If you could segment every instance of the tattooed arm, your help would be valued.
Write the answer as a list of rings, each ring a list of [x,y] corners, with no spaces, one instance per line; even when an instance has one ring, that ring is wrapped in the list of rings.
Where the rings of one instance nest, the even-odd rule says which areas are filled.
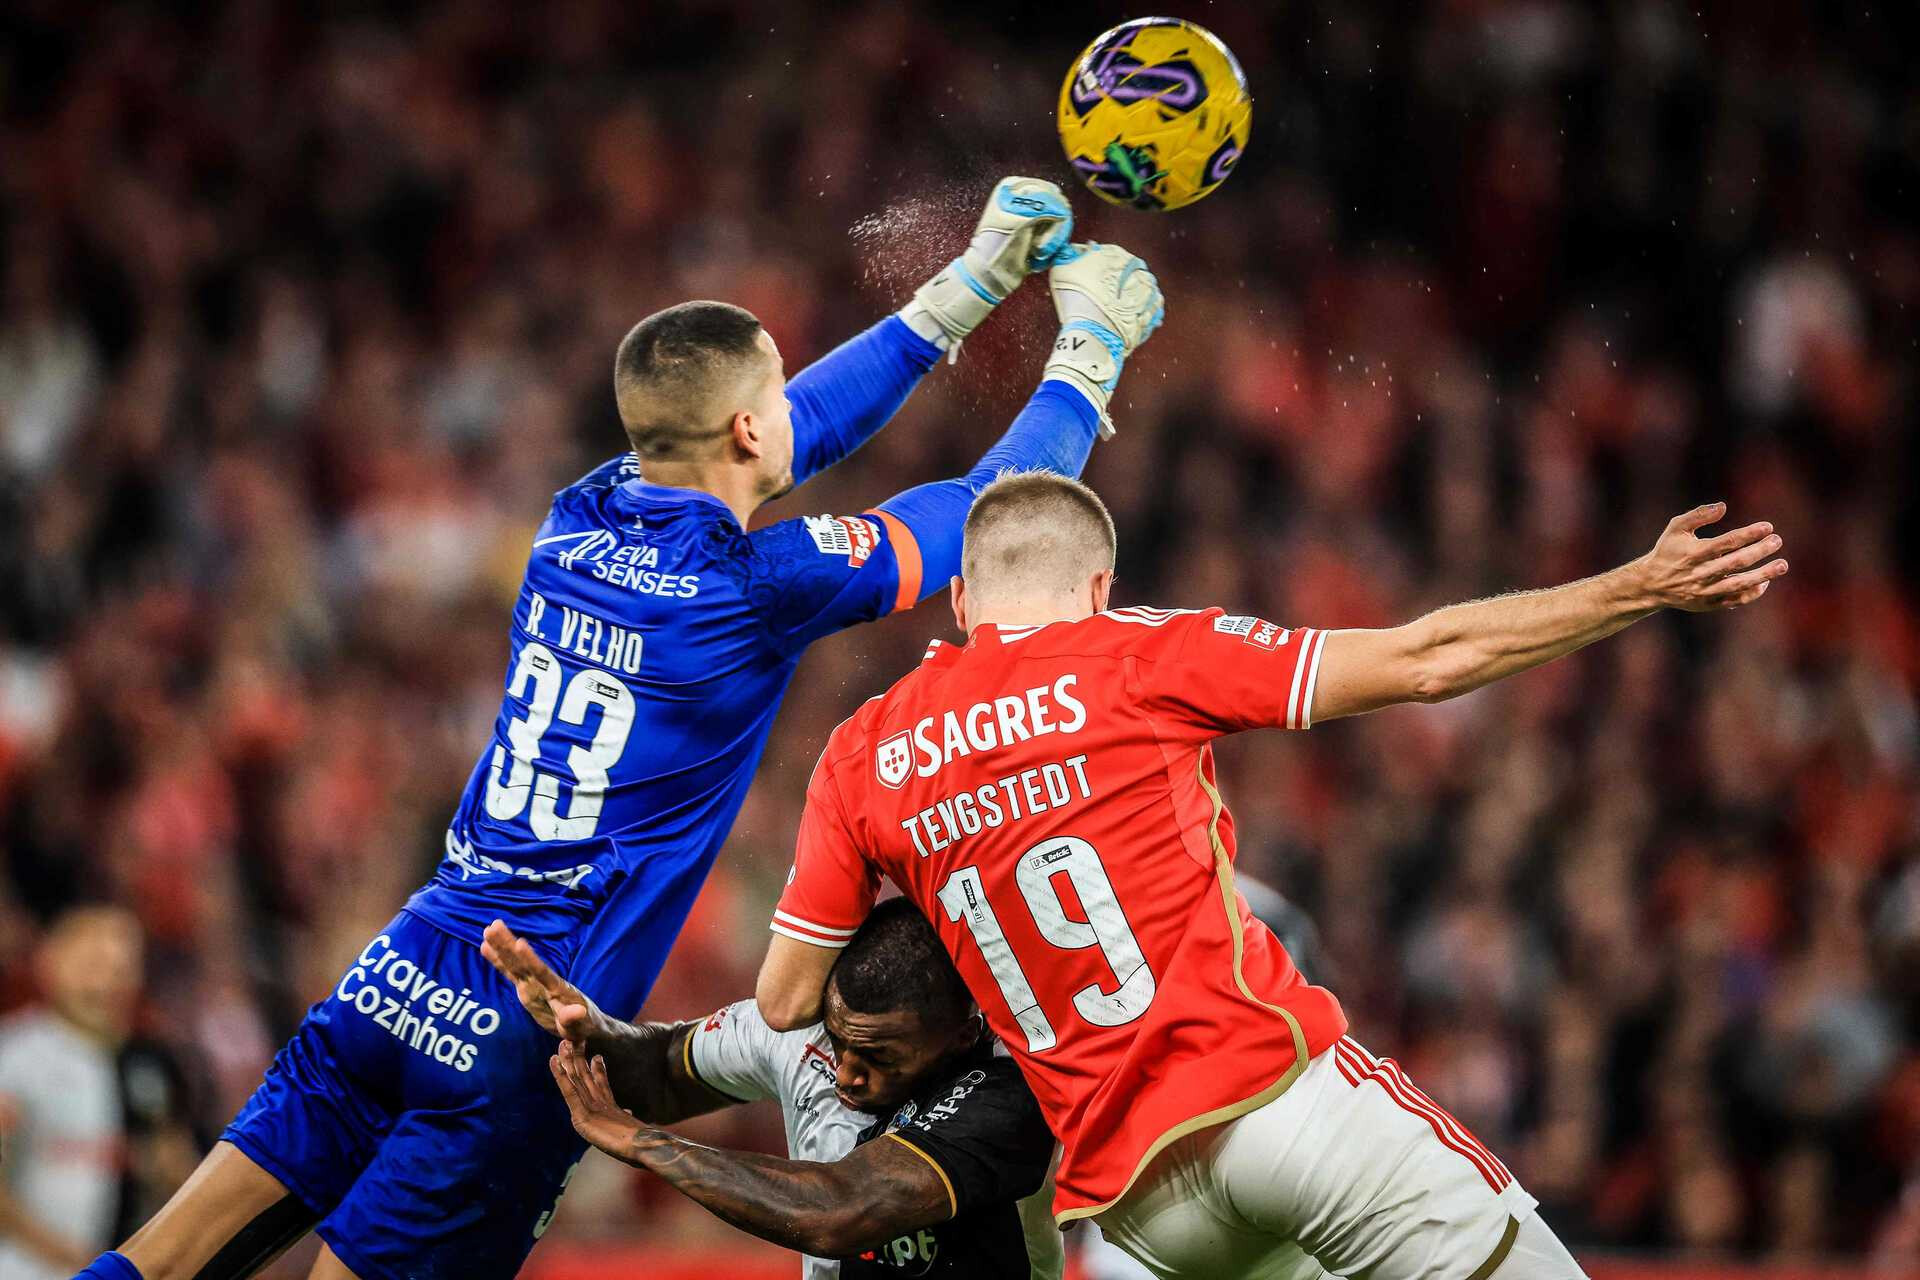
[[[714,1111],[741,1100],[723,1094],[688,1073],[686,1045],[696,1023],[633,1023],[610,1019],[601,1032],[587,1039],[585,1049],[607,1063],[612,1096],[627,1110],[653,1124],[665,1124]]]
[[[882,1139],[864,1143],[836,1163],[809,1162],[707,1147],[640,1123],[618,1106],[603,1058],[588,1059],[564,1042],[550,1066],[567,1102],[576,1131],[595,1146],[627,1164],[651,1170],[721,1219],[764,1240],[819,1258],[846,1258],[954,1216],[955,1202],[940,1171],[910,1146]]]

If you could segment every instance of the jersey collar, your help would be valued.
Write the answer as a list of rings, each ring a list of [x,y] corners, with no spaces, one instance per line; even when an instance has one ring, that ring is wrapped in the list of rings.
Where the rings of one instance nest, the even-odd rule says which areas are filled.
[[[970,649],[981,649],[1006,646],[1027,638],[1056,623],[1021,625],[1010,625],[987,623],[979,625],[970,633],[966,647]]]
[[[632,499],[655,506],[666,505],[695,506],[703,504],[711,506],[736,525],[738,521],[726,503],[714,494],[696,489],[650,483],[641,477],[621,483],[620,489]]]
[[[974,628],[964,645],[957,645],[936,638],[931,639],[922,660],[923,665],[936,662],[947,663],[954,661],[964,652],[1004,647],[1022,640],[1058,623],[1011,626],[993,623],[982,624]]]

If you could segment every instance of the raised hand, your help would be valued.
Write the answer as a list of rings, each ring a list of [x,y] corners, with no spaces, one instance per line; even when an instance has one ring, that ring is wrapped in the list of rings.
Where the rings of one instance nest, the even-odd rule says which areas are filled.
[[[968,247],[958,262],[975,281],[1001,300],[1010,294],[1030,272],[1047,268],[1069,241],[1072,227],[1072,212],[1063,191],[1051,181],[1017,176],[1001,179],[991,194]]]
[[[1090,243],[1070,245],[1060,254],[1050,272],[1050,287],[1061,328],[1044,376],[1072,382],[1090,398],[1102,414],[1102,437],[1111,437],[1113,429],[1105,409],[1126,358],[1156,330],[1165,316],[1165,302],[1158,280],[1144,261],[1120,246]]]
[[[568,1107],[573,1126],[580,1137],[615,1158],[631,1164],[637,1164],[632,1151],[633,1138],[645,1127],[617,1102],[608,1074],[605,1059],[597,1055],[592,1057],[566,1040],[550,1059],[550,1069]]]
[[[916,292],[908,312],[917,311],[938,329],[924,332],[951,351],[1033,271],[1047,268],[1067,245],[1072,227],[1072,214],[1064,193],[1052,182],[1028,177],[1007,177],[995,185],[966,251]]]
[[[486,928],[480,950],[489,963],[513,984],[522,1007],[535,1022],[551,1034],[585,1047],[589,1037],[603,1029],[605,1018],[585,994],[556,974],[525,940],[518,937],[499,919]]]
[[[1672,518],[1652,549],[1636,563],[1649,593],[1658,604],[1693,612],[1729,609],[1752,603],[1765,594],[1772,581],[1788,573],[1788,561],[1777,556],[1784,543],[1770,522],[1758,522],[1718,536],[1700,537],[1699,531],[1725,517],[1727,505],[1716,501]]]

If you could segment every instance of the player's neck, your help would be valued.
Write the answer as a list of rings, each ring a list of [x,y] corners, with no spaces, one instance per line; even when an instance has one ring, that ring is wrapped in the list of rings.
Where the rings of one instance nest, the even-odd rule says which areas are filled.
[[[1079,621],[1091,616],[1086,601],[1070,599],[1035,600],[998,603],[982,610],[978,616],[969,618],[969,634],[982,626],[1029,627],[1064,621]]]
[[[710,494],[724,503],[744,529],[755,510],[767,499],[757,477],[745,468],[721,464],[653,461],[643,464],[642,475],[649,484],[695,490]]]

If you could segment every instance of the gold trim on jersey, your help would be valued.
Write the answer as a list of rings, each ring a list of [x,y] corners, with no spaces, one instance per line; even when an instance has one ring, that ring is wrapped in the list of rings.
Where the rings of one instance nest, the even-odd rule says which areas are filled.
[[[1520,1222],[1510,1215],[1502,1238],[1491,1255],[1487,1259],[1467,1280],[1488,1280],[1505,1260],[1514,1246],[1520,1227]]]
[[[889,1130],[883,1136],[893,1140],[913,1152],[928,1163],[938,1175],[949,1197],[950,1203],[950,1217],[957,1216],[958,1210],[956,1193],[947,1173],[935,1159],[917,1145],[893,1131]]]
[[[1205,775],[1203,750],[1196,763],[1197,780],[1214,808],[1207,828],[1214,859],[1215,874],[1232,937],[1232,967],[1236,985],[1247,1000],[1280,1016],[1287,1023],[1294,1043],[1295,1061],[1279,1079],[1255,1095],[1187,1119],[1169,1128],[1148,1147],[1120,1192],[1104,1203],[1055,1213],[1056,1224],[1094,1216],[1114,1206],[1127,1195],[1155,1158],[1168,1146],[1187,1135],[1237,1118],[1263,1107],[1281,1096],[1308,1066],[1309,1057],[1305,1034],[1297,1019],[1289,1010],[1262,1000],[1249,988],[1243,973],[1244,933],[1237,905],[1233,866],[1218,832],[1224,805],[1220,792]]]

